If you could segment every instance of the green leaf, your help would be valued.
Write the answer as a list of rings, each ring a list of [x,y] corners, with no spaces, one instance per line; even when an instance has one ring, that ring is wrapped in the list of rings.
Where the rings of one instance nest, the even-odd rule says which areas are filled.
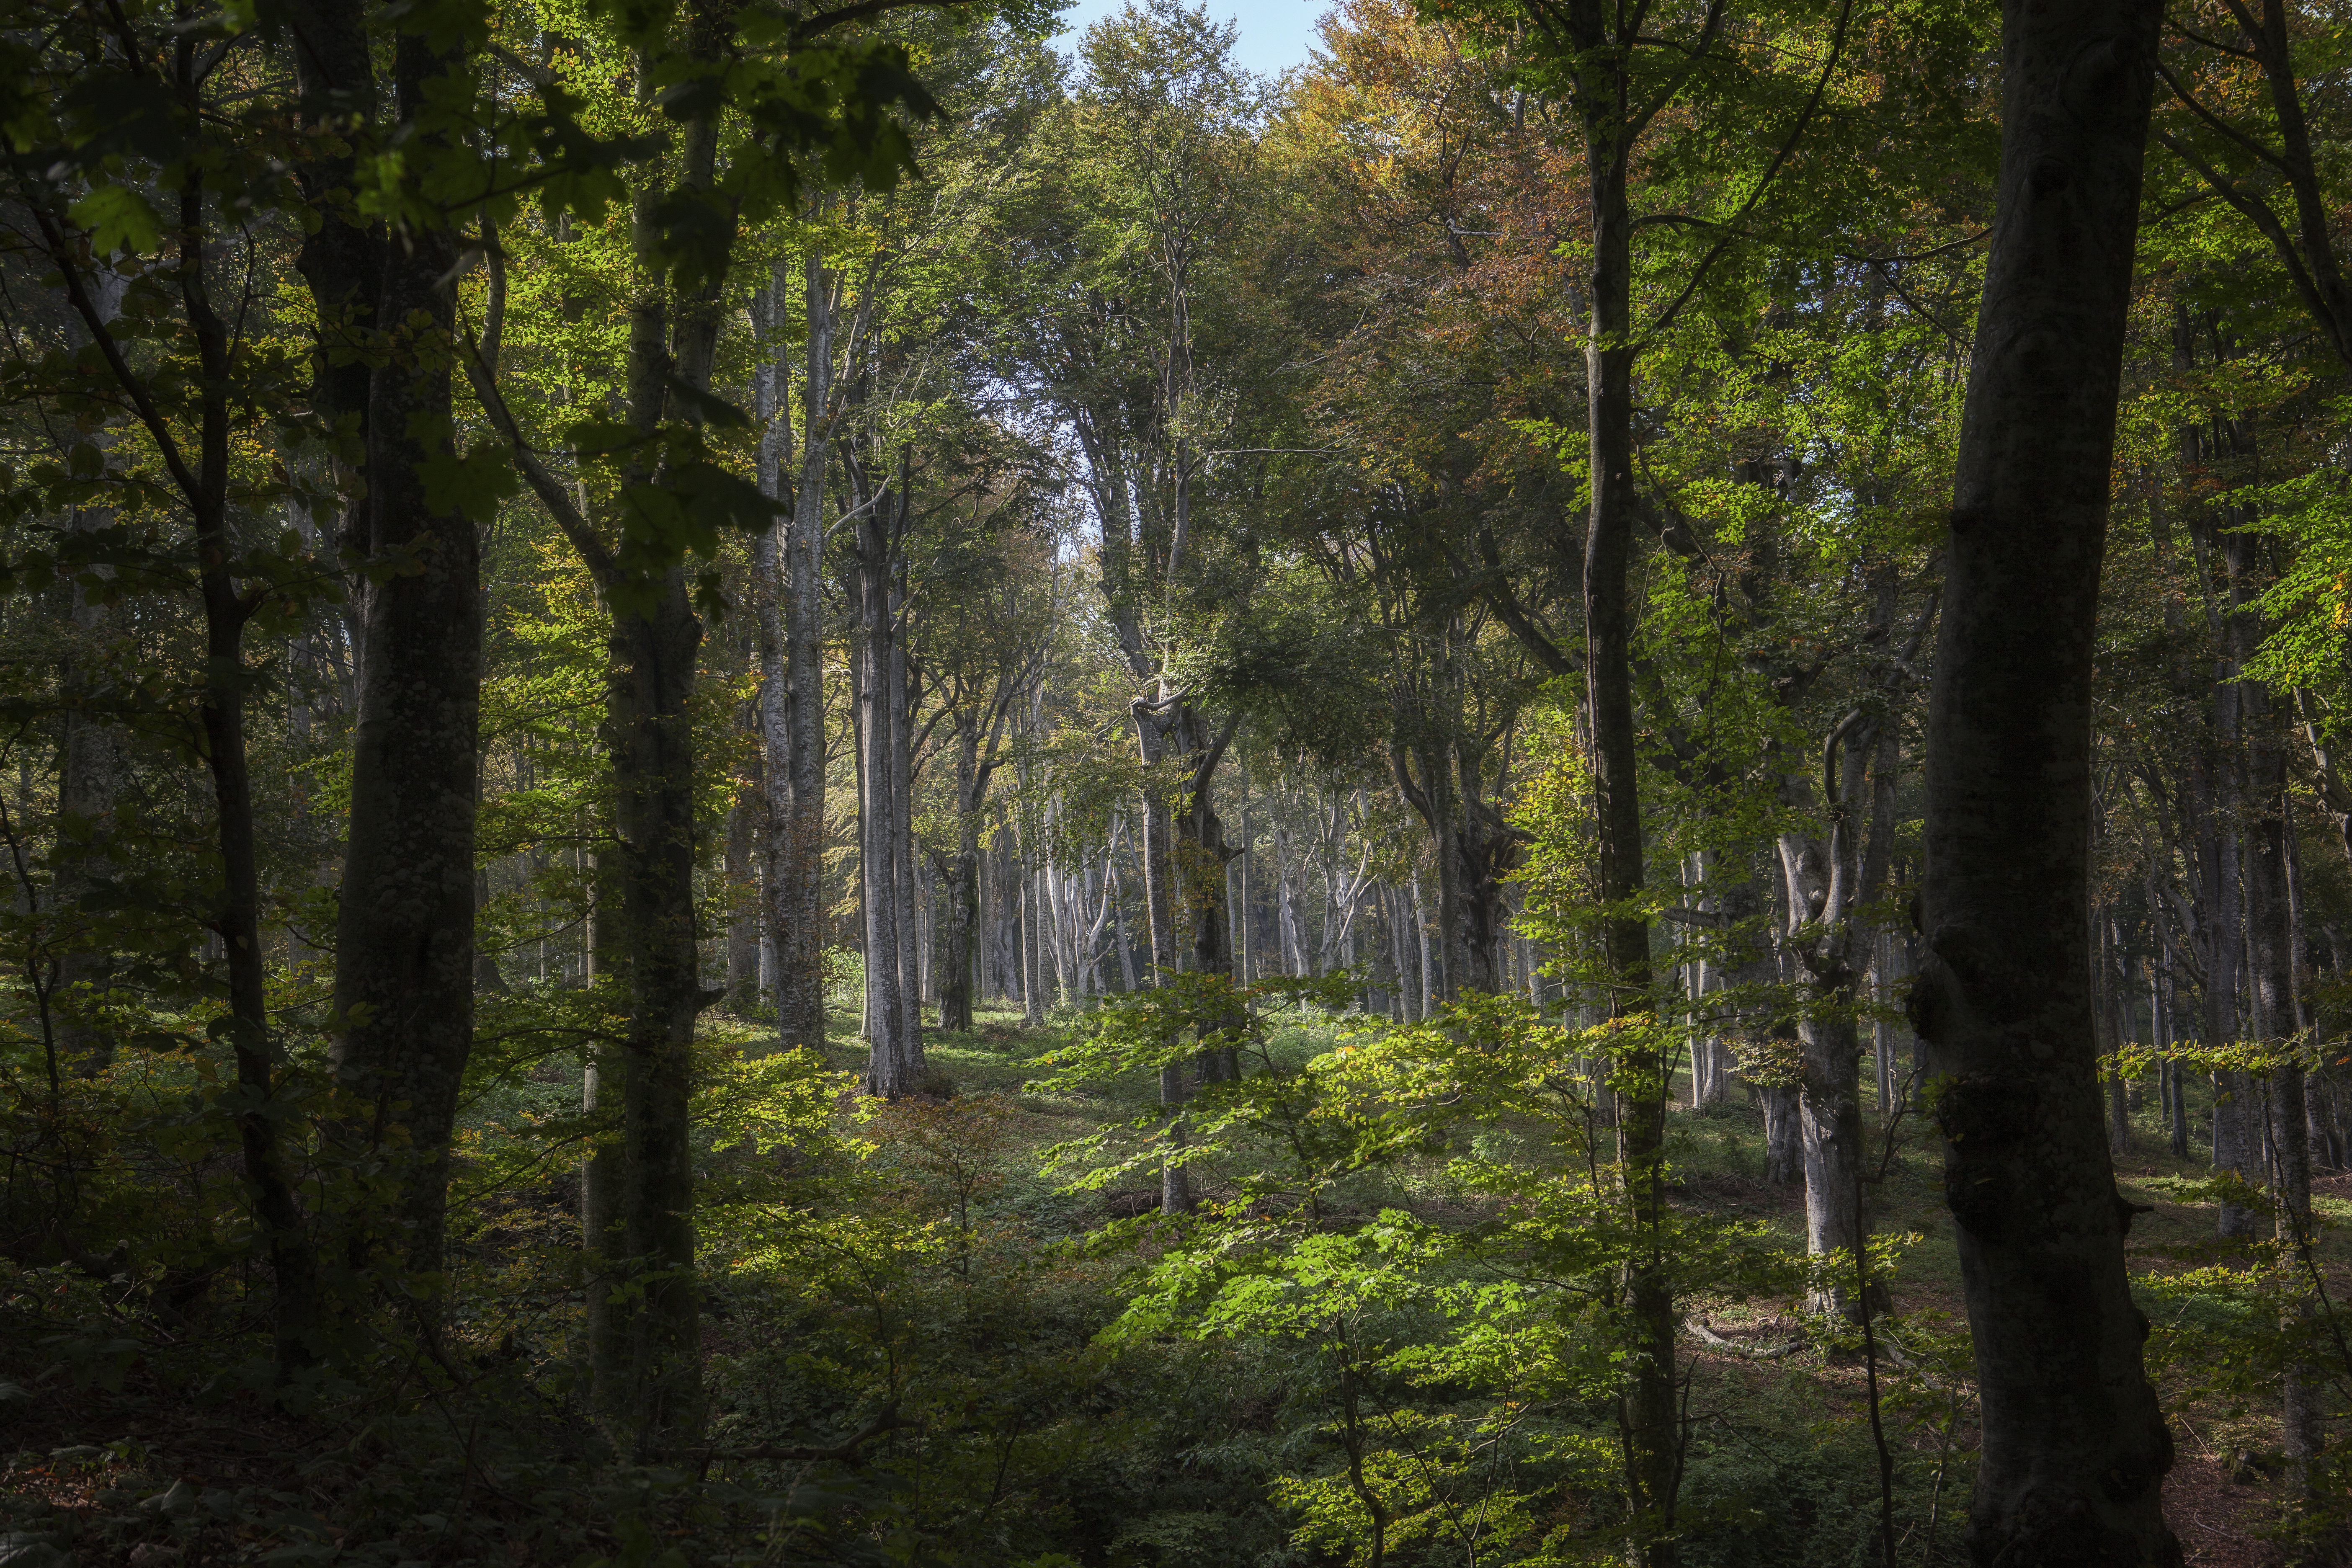
[[[488,443],[474,447],[462,458],[440,452],[418,464],[417,473],[425,487],[428,507],[436,514],[460,513],[479,525],[492,521],[499,503],[519,489],[519,482],[509,452],[502,444]]]
[[[152,249],[160,239],[161,218],[143,195],[131,186],[111,183],[98,185],[70,207],[69,214],[75,223],[91,233],[93,250],[101,255],[122,251],[142,252]]]

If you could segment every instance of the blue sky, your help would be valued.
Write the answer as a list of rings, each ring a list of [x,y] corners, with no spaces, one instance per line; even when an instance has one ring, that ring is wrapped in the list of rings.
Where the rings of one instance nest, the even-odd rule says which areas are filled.
[[[1332,0],[1205,0],[1210,16],[1220,20],[1232,19],[1239,22],[1236,58],[1246,68],[1269,77],[1306,60],[1315,35],[1315,26]],[[1073,52],[1078,34],[1092,21],[1120,9],[1125,0],[1078,0],[1060,16],[1067,30],[1055,41],[1066,54]]]

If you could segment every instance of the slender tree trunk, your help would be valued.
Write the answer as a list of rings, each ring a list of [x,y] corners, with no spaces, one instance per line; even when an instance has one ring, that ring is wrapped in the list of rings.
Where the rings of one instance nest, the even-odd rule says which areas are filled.
[[[1112,915],[1115,941],[1120,963],[1120,989],[1123,994],[1131,994],[1137,987],[1137,977],[1132,943],[1126,917],[1125,884],[1123,879],[1114,898]]]
[[[1423,897],[1418,871],[1412,874],[1410,883],[1412,924],[1415,939],[1418,979],[1416,1016],[1424,1020],[1433,1016],[1441,998],[1429,930],[1429,921]]]
[[[2182,1556],[2160,1513],[2160,1481],[2173,1461],[2171,1437],[2142,1366],[2147,1321],[2131,1302],[2122,1243],[2130,1211],[2116,1189],[2099,1117],[2089,943],[2090,742],[2095,616],[2159,7],[2148,0],[2005,0],[2001,180],[1961,437],[1928,730],[1923,958],[1912,1005],[1944,1090],[1936,1102],[1980,1387],[1983,1455],[1970,1519],[1970,1559],[1985,1564],[2178,1565]]]
[[[1620,62],[1604,88],[1597,82],[1583,112],[1592,240],[1586,366],[1591,499],[1583,574],[1587,682],[1597,836],[1597,892],[1610,910],[1601,921],[1609,1016],[1645,1023],[1654,1006],[1648,921],[1631,906],[1644,884],[1644,855],[1631,669],[1633,622],[1626,583],[1633,537],[1631,220],[1627,200],[1626,88]],[[1622,1417],[1632,1499],[1639,1522],[1639,1555],[1646,1568],[1671,1568],[1679,1559],[1671,1535],[1682,1449],[1675,1368],[1675,1305],[1664,1254],[1665,1062],[1645,1043],[1643,1059],[1624,1066],[1657,1074],[1657,1084],[1618,1096],[1617,1137],[1629,1221],[1651,1239],[1637,1241],[1622,1283],[1631,1355]],[[1464,978],[1448,974],[1449,990]]]
[[[758,818],[761,814],[761,781],[755,776],[738,796],[728,816],[724,871],[728,897],[725,943],[727,1010],[739,1016],[747,1016],[757,1009],[761,942],[756,845],[763,836]]]
[[[201,253],[201,191],[192,184],[183,196],[184,231],[197,240],[182,250],[180,285],[199,342],[204,405],[198,494],[188,497],[194,515],[207,664],[200,719],[215,799],[222,886],[213,926],[226,970],[231,1041],[242,1101],[236,1119],[249,1205],[271,1262],[274,1360],[280,1377],[316,1360],[323,1309],[315,1252],[280,1136],[268,1010],[266,963],[259,934],[259,864],[245,720],[247,675],[241,641],[247,616],[230,573],[232,542],[228,523],[227,331],[209,304]]]
[[[2311,1161],[2305,1072],[2291,1052],[2297,1023],[2294,997],[2294,930],[2286,810],[2286,754],[2263,689],[2250,686],[2247,695],[2248,822],[2246,871],[2249,963],[2255,1039],[2280,1058],[2267,1076],[2268,1133],[2273,1154],[2271,1183],[2276,1236],[2299,1259],[2315,1241],[2311,1224]],[[2282,1373],[2283,1447],[2302,1485],[2311,1484],[2311,1463],[2322,1447],[2325,1388],[2307,1365],[2291,1363]],[[2299,1301],[2289,1309],[2290,1321],[2308,1311]]]
[[[880,530],[860,527],[870,552],[859,564],[863,628],[856,656],[860,661],[854,696],[859,711],[861,868],[865,918],[865,987],[869,1061],[866,1083],[869,1092],[885,1099],[897,1099],[914,1089],[912,1077],[902,1072],[898,933],[890,803],[893,770],[887,683],[889,656]]]
[[[2100,959],[2095,981],[2095,995],[2106,1052],[2118,1054],[2127,1042],[2124,1023],[2123,1003],[2118,983],[2121,979],[2120,958],[2110,945],[2114,939],[2114,921],[2104,916],[2098,921],[2099,934],[2095,945]],[[2116,1070],[2105,1075],[2109,1149],[2111,1155],[2118,1157],[2130,1152],[2131,1134],[2127,1086],[2119,1063]]]
[[[979,901],[979,828],[977,813],[978,736],[976,721],[964,715],[958,727],[956,795],[958,805],[958,847],[944,866],[944,938],[940,961],[939,1022],[941,1031],[968,1032],[973,1028],[972,992]]]
[[[1142,803],[1140,847],[1145,877],[1145,900],[1155,985],[1176,968],[1176,930],[1173,885],[1174,870],[1169,808],[1154,791],[1147,790]],[[1170,1147],[1179,1156],[1186,1145],[1182,1106],[1186,1092],[1183,1068],[1171,1062],[1159,1069],[1159,1090],[1161,1106],[1168,1116]],[[1163,1214],[1189,1213],[1193,1202],[1188,1173],[1179,1158],[1172,1157],[1163,1163],[1161,1204]],[[1138,714],[1137,726],[1146,764],[1158,760],[1161,750],[1159,729],[1148,716]]]
[[[784,391],[785,363],[774,365],[775,400],[769,429],[778,440],[762,477],[781,500],[791,482],[791,520],[761,537],[758,560],[762,581],[760,631],[766,838],[763,847],[767,923],[775,945],[777,971],[772,981],[781,1045],[823,1048],[824,1029],[824,799],[826,760],[822,584],[825,477],[831,461],[836,281],[814,253],[803,263],[801,288],[805,315],[799,416],[802,432],[795,468],[791,437],[794,414]],[[780,267],[771,287],[771,316],[781,322],[785,270]]]
[[[1893,970],[1897,943],[1890,933],[1881,931],[1875,939],[1871,982],[1872,1000],[1883,1011],[1873,1022],[1873,1047],[1878,1110],[1883,1117],[1892,1113],[1895,1107],[1897,1093],[1895,1076],[1899,1053],[1895,1026],[1884,1013],[1895,1002],[1897,981]]]
[[[594,1139],[580,1165],[584,1322],[589,1405],[602,1420],[618,1422],[627,1416],[629,1387],[627,1309],[614,1299],[625,1281],[625,1242],[620,1222],[624,1150],[614,1133],[620,1121],[621,1058],[617,1050],[599,1041],[583,1052],[582,1111]],[[618,962],[618,898],[611,895],[609,876],[593,855],[583,855],[589,900],[582,932],[581,980],[583,990],[593,991],[601,973],[608,973]]]
[[[894,1044],[906,1081],[919,1082],[925,1070],[921,1034],[921,988],[920,926],[912,823],[911,720],[908,662],[904,647],[904,563],[899,561],[894,572],[891,596],[891,636],[887,671],[887,699],[890,867],[897,919],[894,971],[898,985],[897,1017],[899,1032]],[[901,494],[897,500],[902,512],[893,531],[894,541],[903,535],[908,498]]]
[[[74,910],[89,891],[111,880],[116,869],[109,847],[117,825],[117,803],[131,771],[127,731],[122,724],[96,711],[104,680],[99,668],[110,645],[125,630],[116,608],[89,599],[77,585],[67,585],[76,647],[59,682],[72,701],[64,712],[58,769],[58,805],[60,817],[72,819],[78,829],[70,850],[62,834],[55,855],[50,909],[60,915]],[[94,1017],[114,968],[113,955],[77,932],[57,960],[58,1049],[80,1076],[96,1077],[113,1058],[113,1032]],[[110,511],[76,512],[77,528],[110,528],[114,515]]]

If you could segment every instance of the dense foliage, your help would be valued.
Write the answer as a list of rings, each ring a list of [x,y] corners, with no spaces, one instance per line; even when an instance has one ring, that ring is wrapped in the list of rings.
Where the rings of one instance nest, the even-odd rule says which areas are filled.
[[[1926,916],[1930,688],[1951,672],[1952,497],[1961,474],[2004,133],[1999,8],[1916,0],[1339,0],[1298,68],[1255,77],[1208,10],[1146,0],[1073,34],[1031,0],[0,1],[0,1565],[335,1563],[1722,1565],[1993,1561],[1987,1275],[1960,1240],[1993,1229],[1940,1168],[1979,1120],[1916,977],[1950,963]],[[2086,1035],[2061,1065],[2105,1124],[2109,1170],[2050,1202],[2116,1215],[2145,1365],[2174,1437],[2162,1516],[2189,1562],[2352,1562],[2352,1365],[2341,1221],[2352,1202],[2352,775],[2344,186],[2346,15],[2321,0],[2171,0],[2155,82],[2097,598]]]

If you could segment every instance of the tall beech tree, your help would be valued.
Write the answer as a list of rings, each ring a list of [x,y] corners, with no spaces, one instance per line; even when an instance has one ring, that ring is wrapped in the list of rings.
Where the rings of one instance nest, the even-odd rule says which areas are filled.
[[[2002,149],[1997,212],[1964,417],[1927,733],[1924,952],[1912,1007],[1942,1090],[1936,1100],[1983,1405],[1983,1459],[1969,1517],[1970,1556],[1982,1563],[2177,1564],[2182,1554],[2158,1508],[2173,1440],[2141,1363],[2148,1321],[2130,1300],[2122,1244],[2133,1211],[2116,1191],[2098,1097],[2088,881],[2093,656],[2115,430],[2160,8],[2150,0],[2009,1],[2003,11]]]
[[[585,8],[0,0],[0,1407],[56,1460],[0,1486],[9,1539],[37,1555],[152,1539],[396,1561],[646,1553],[1091,1562],[1125,1552],[1379,1563],[1971,1562],[2176,1565],[2161,1489],[2173,1456],[2152,1384],[2258,1455],[2284,1415],[2284,1515],[2321,1556],[2347,1512],[2341,1239],[2318,1226],[2352,1121],[2346,1093],[2352,532],[2329,223],[2352,131],[2326,14],[2257,1],[2042,0],[1871,8],[1842,0],[1343,0],[1297,73],[1254,79],[1204,5],[1134,0],[1062,54],[1023,6],[708,0]],[[247,1386],[278,1406],[248,1436],[305,1478],[304,1507],[189,1479],[174,1405]],[[2224,1226],[2219,1257],[2185,1260],[2132,1228],[2142,1192]],[[1974,1350],[1916,1312],[1920,1273],[1958,1265]],[[1969,1431],[1983,1434],[1967,1548],[1948,1520]],[[1756,1215],[1757,1174],[1804,1189],[1803,1231]]]
[[[454,426],[456,205],[483,173],[462,145],[469,116],[451,112],[473,87],[461,46],[477,29],[427,11],[393,37],[387,125],[361,124],[366,139],[403,143],[409,178],[373,205],[392,209],[383,226],[362,231],[333,211],[305,249],[306,272],[321,327],[316,384],[328,416],[355,416],[362,456],[343,541],[377,565],[362,593],[352,801],[336,926],[336,1070],[346,1156],[392,1167],[390,1202],[363,1199],[340,1238],[354,1264],[383,1252],[429,1283],[441,1263],[450,1133],[473,1036],[477,728],[482,640],[477,526],[448,484]],[[330,0],[297,45],[306,95],[324,116],[375,105],[370,29],[362,6]]]

